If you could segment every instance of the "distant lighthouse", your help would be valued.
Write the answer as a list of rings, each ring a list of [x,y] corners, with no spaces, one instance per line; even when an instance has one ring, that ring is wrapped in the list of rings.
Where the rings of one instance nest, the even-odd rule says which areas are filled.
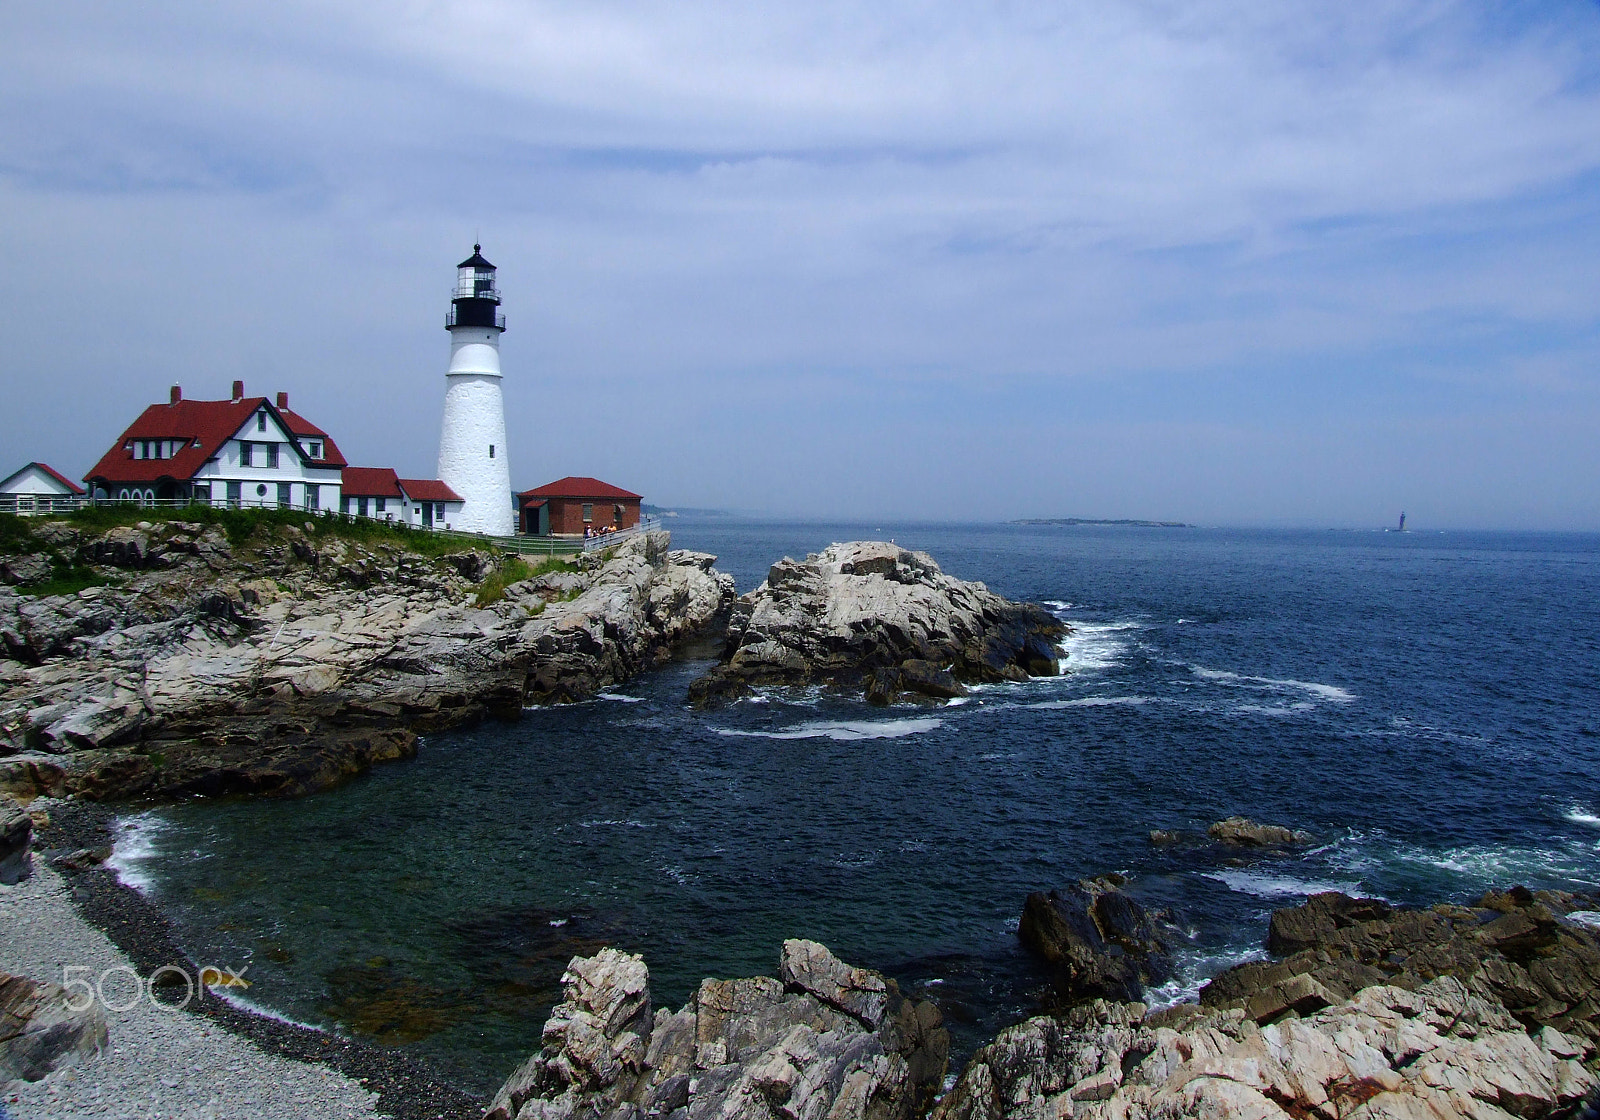
[[[515,532],[498,347],[505,323],[495,282],[495,267],[481,255],[481,245],[474,245],[474,254],[458,266],[458,279],[446,325],[451,335],[451,353],[439,449],[438,478],[464,499],[463,508],[454,520],[453,528],[504,536]]]

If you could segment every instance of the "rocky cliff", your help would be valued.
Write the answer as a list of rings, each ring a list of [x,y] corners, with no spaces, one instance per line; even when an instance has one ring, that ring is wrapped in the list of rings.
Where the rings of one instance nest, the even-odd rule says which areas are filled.
[[[618,545],[607,558],[582,557],[577,567],[510,583],[501,597],[480,608],[474,598],[506,558],[470,551],[439,556],[407,552],[402,543],[342,539],[320,519],[299,525],[262,523],[246,540],[231,542],[216,526],[179,522],[147,523],[92,533],[61,521],[34,527],[35,551],[6,557],[6,579],[24,584],[70,565],[96,583],[73,594],[31,595],[0,587],[0,789],[106,798],[197,793],[297,794],[328,786],[375,763],[414,753],[417,733],[440,730],[492,715],[515,717],[524,704],[579,699],[664,659],[673,643],[716,621],[734,599],[731,577],[712,571],[713,556],[670,550],[668,533],[647,533]]]
[[[1055,643],[1067,632],[1066,626],[1038,605],[1008,601],[980,584],[947,576],[928,555],[882,542],[835,544],[801,562],[786,558],[773,565],[765,582],[735,604],[723,661],[691,687],[691,701],[703,705],[747,694],[753,686],[819,684],[863,694],[873,702],[888,703],[904,696],[940,699],[964,695],[966,683],[1022,679],[1058,673],[1061,654]]]

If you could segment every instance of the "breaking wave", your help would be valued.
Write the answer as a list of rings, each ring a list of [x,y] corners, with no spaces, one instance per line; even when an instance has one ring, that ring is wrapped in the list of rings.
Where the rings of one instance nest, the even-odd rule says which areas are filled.
[[[719,735],[789,740],[824,738],[839,741],[900,738],[933,730],[943,725],[944,721],[936,717],[920,717],[897,720],[875,721],[814,722],[783,731],[764,731],[724,728],[715,729]]]

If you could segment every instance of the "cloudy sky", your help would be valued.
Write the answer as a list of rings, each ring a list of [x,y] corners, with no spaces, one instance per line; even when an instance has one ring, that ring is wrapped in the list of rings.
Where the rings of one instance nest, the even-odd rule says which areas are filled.
[[[0,372],[7,405],[3,469],[37,458],[80,476],[139,410],[179,382],[190,398],[287,389],[295,407],[331,431],[353,462],[433,475],[448,339],[442,327],[454,267],[480,235],[506,294],[505,383],[514,483],[531,486],[568,474],[598,475],[664,503],[801,515],[963,519],[1056,516],[1172,518],[1211,524],[1378,524],[1408,510],[1415,525],[1600,529],[1600,5],[1594,1],[1136,0],[1102,3],[435,1],[9,2],[0,41]]]

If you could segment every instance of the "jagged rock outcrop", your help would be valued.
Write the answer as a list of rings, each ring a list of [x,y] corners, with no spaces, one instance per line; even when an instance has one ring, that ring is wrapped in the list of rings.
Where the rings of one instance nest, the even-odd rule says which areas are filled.
[[[1390,985],[1374,986],[1315,1014],[1261,1026],[1243,1013],[1183,1005],[1150,1015],[1141,1003],[1084,1005],[1062,1018],[1038,1017],[1008,1029],[976,1053],[958,1081],[932,1112],[934,1120],[1014,1120],[1063,1117],[1127,1120],[1209,1117],[1218,1120],[1378,1120],[1543,1118],[1573,1109],[1596,1086],[1594,1042],[1544,1026],[1531,1033],[1499,1005],[1454,977],[1442,977],[1410,990]]]
[[[1211,824],[1206,833],[1212,839],[1240,847],[1255,848],[1268,848],[1302,846],[1313,842],[1309,833],[1280,826],[1259,824],[1245,817],[1235,816]]]
[[[1121,889],[1127,881],[1115,874],[1091,880],[1081,880],[1059,891],[1036,892],[1027,896],[1018,934],[1024,945],[1048,966],[1057,1003],[1064,1006],[1096,998],[1127,1001],[1141,1000],[1146,986],[1163,984],[1173,976],[1172,948],[1163,929],[1164,915],[1150,912]]]
[[[56,1069],[75,1064],[98,1053],[108,1042],[108,1029],[105,1014],[97,1002],[86,998],[82,992],[70,992],[58,985],[0,972],[0,1083],[13,1078],[36,1082]],[[81,1011],[73,1007],[86,1004]]]
[[[733,583],[703,554],[671,551],[664,531],[638,535],[573,569],[510,585],[500,600],[477,607],[474,584],[505,560],[478,549],[434,557],[340,538],[316,522],[262,527],[234,545],[213,525],[145,522],[96,534],[46,521],[33,534],[58,558],[97,565],[106,582],[72,595],[30,598],[0,587],[0,789],[98,798],[225,793],[293,795],[326,787],[382,761],[414,754],[417,736],[494,715],[514,719],[526,703],[575,700],[630,677],[662,660],[675,642],[716,621],[733,601]]]
[[[734,605],[723,662],[691,686],[691,701],[703,705],[744,695],[754,686],[822,683],[848,691],[862,691],[871,702],[889,703],[903,696],[942,699],[965,694],[964,683],[1055,675],[1062,655],[1056,644],[1068,629],[1038,605],[1010,602],[980,584],[948,577],[929,556],[880,541],[835,544],[801,562],[786,558],[773,565],[765,582]]]
[[[641,1120],[645,1117],[852,1120],[906,1120],[923,1112],[941,1087],[950,1043],[936,1007],[903,998],[894,982],[871,971],[847,966],[814,941],[785,941],[777,977],[703,981],[692,1001],[680,1011],[652,1010],[646,965],[640,958],[608,948],[591,958],[574,958],[563,978],[565,1001],[554,1009],[542,1034],[543,1047],[508,1079],[485,1113],[488,1120]]]
[[[1354,898],[1333,892],[1313,896],[1303,906],[1279,910],[1272,916],[1268,945],[1282,960],[1241,964],[1219,975],[1201,992],[1201,1002],[1209,1007],[1242,1009],[1255,1021],[1270,1022],[1291,1013],[1305,1015],[1349,998],[1360,989],[1379,983],[1417,989],[1436,976],[1451,975],[1470,983],[1502,1004],[1517,1020],[1530,1027],[1547,1026],[1573,1037],[1600,1043],[1600,932],[1565,918],[1568,913],[1595,909],[1596,898],[1551,891],[1530,892],[1521,888],[1486,894],[1476,907],[1441,905],[1426,909],[1397,908],[1379,900]]]

